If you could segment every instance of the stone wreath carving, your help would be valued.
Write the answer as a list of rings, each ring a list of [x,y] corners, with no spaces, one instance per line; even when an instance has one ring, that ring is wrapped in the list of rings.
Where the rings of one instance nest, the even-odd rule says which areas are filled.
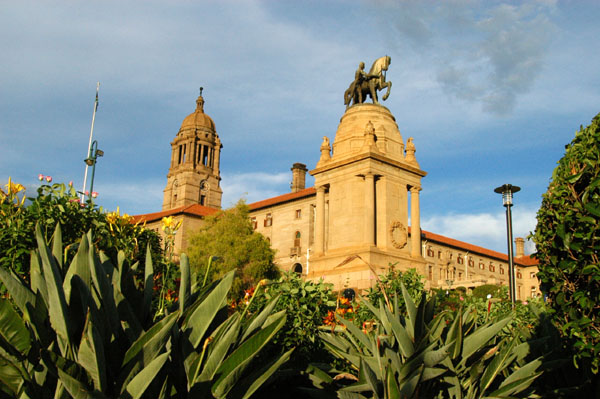
[[[400,221],[396,221],[391,223],[389,230],[392,244],[394,248],[400,249],[404,248],[407,244],[407,229]]]

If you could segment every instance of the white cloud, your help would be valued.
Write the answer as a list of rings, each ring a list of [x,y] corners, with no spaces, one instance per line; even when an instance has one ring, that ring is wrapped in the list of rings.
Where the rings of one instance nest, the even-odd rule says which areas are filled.
[[[222,207],[227,208],[233,206],[242,197],[247,203],[251,203],[269,198],[289,192],[289,186],[291,179],[291,173],[280,173],[272,174],[260,172],[253,172],[251,173],[244,173],[228,175],[223,175],[221,187],[223,191]]]
[[[479,213],[467,214],[452,213],[432,216],[422,219],[421,224],[423,229],[431,232],[501,252],[506,253],[507,249],[507,241],[506,218],[505,213]],[[512,216],[513,230],[513,238],[520,237],[526,238],[535,228],[536,222],[535,217],[536,211],[532,209],[525,209],[521,207],[518,212],[513,212]],[[532,242],[526,240],[526,253],[533,253],[535,249]]]

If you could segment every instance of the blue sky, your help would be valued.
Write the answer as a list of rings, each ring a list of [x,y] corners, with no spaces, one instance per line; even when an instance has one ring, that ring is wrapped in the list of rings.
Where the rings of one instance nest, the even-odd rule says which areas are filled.
[[[510,2],[469,0],[440,2],[368,1],[201,1],[3,2],[0,20],[0,179],[4,185],[9,176],[28,187],[28,195],[35,195],[38,173],[52,176],[55,181],[82,184],[96,85],[100,81],[100,102],[93,135],[106,155],[98,161],[94,186],[100,194],[98,202],[107,209],[136,214],[160,210],[173,139],[184,117],[194,110],[199,86],[204,87],[205,110],[213,119],[224,146],[221,161],[225,207],[244,197],[250,202],[288,192],[293,162],[302,162],[314,169],[323,135],[332,139],[344,110],[343,95],[360,60],[368,65],[385,54],[393,59],[386,79],[394,83],[390,97],[384,104],[394,114],[404,139],[414,137],[417,160],[428,175],[422,182],[422,228],[502,252],[506,251],[505,211],[494,188],[507,182],[521,187],[513,206],[514,236],[525,236],[535,228],[535,215],[554,168],[580,124],[586,126],[600,110],[600,52],[598,48],[600,5],[592,1],[544,1]]]

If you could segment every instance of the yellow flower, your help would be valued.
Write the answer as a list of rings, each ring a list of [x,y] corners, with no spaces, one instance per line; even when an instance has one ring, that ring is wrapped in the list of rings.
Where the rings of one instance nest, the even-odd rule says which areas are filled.
[[[21,191],[22,191],[26,190],[24,186],[18,183],[14,183],[11,181],[11,177],[9,177],[8,182],[9,183],[4,186],[7,188],[7,193],[8,195],[12,194],[16,194]]]
[[[162,230],[166,232],[168,228],[173,235],[180,227],[182,223],[182,220],[176,221],[174,221],[172,216],[168,216],[170,217],[163,217],[161,222],[162,226]]]

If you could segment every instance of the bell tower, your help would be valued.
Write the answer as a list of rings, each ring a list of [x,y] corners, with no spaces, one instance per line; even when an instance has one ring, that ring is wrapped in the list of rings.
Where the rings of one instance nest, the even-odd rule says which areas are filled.
[[[202,88],[200,88],[200,94],[196,102],[196,110],[183,120],[181,127],[171,144],[172,150],[170,167],[167,177],[167,183],[165,189],[162,209],[166,210],[188,205],[197,204],[214,208],[221,208],[222,189],[220,187],[220,171],[219,166],[222,144],[215,129],[215,125],[212,119],[204,113],[204,100],[202,96]]]

